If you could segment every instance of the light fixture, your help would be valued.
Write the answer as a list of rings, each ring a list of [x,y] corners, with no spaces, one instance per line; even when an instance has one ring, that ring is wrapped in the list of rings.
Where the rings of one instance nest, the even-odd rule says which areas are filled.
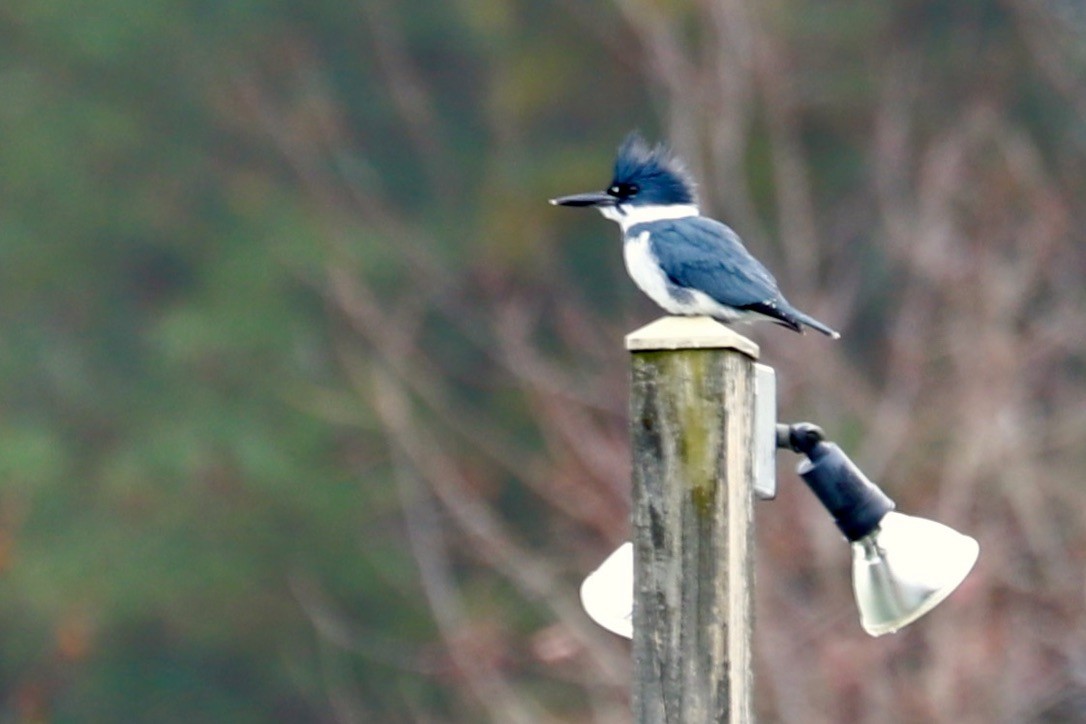
[[[895,503],[872,483],[835,443],[826,441],[821,430],[813,424],[776,425],[776,446],[806,455],[796,470],[834,518],[853,550],[853,586],[863,630],[874,637],[894,632],[922,617],[948,597],[964,580],[977,560],[980,548],[976,540],[940,523],[895,512]],[[633,583],[633,547],[627,542],[612,553],[583,583],[580,591],[583,608],[596,623],[621,636],[632,639]]]
[[[777,445],[804,454],[807,458],[798,465],[797,472],[829,511],[853,549],[853,586],[863,629],[873,637],[894,632],[925,615],[953,592],[970,572],[979,555],[979,545],[976,540],[939,523],[894,512],[895,503],[872,483],[834,443],[825,441],[821,429],[809,423],[777,426]]]

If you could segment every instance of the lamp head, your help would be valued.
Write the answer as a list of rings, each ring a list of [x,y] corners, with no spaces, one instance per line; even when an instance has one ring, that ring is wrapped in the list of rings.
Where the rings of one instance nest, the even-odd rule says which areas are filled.
[[[614,551],[599,567],[584,580],[580,590],[580,594],[583,608],[592,620],[604,628],[628,639],[632,638],[633,596],[633,573],[634,565],[632,544],[627,542]]]
[[[889,511],[874,531],[853,543],[853,587],[864,630],[873,637],[892,633],[916,620],[934,608],[952,593],[968,575],[979,555],[979,545],[976,540],[937,522]]]

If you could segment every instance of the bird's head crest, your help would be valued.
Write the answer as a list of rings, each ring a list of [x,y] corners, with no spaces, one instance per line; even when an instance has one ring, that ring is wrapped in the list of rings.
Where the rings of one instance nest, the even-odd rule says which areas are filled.
[[[652,148],[638,131],[629,134],[619,148],[614,167],[613,177],[608,193],[618,198],[620,202],[635,205],[697,204],[696,187],[694,181],[681,160],[672,153],[668,147],[661,143]]]

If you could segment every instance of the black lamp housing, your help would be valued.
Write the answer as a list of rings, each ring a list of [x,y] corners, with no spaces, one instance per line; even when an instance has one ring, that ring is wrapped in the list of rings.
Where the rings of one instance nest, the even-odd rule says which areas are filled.
[[[781,425],[778,429],[778,445],[808,456],[796,470],[833,517],[839,529],[850,542],[855,542],[871,534],[888,512],[895,509],[895,502],[870,481],[843,451],[834,443],[825,441],[821,430],[811,423],[801,423],[794,425]]]

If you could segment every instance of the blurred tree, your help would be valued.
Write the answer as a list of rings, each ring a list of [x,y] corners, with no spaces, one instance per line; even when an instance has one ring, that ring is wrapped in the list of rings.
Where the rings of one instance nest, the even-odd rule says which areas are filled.
[[[17,2],[0,13],[0,535],[0,691],[5,719],[95,721],[625,721],[626,651],[578,612],[576,583],[626,532],[625,331],[655,313],[624,278],[613,228],[547,207],[546,197],[605,184],[613,146],[631,126],[671,140],[701,180],[705,206],[731,221],[775,270],[797,303],[846,332],[842,345],[756,329],[765,358],[781,372],[786,419],[816,418],[908,509],[926,509],[982,539],[982,566],[953,603],[890,641],[860,639],[849,602],[842,549],[818,507],[791,489],[762,514],[758,708],[766,721],[1068,721],[1083,718],[1082,487],[1085,380],[1082,218],[1086,21],[1073,2],[696,3],[617,0],[613,5],[486,0],[338,3]]]

